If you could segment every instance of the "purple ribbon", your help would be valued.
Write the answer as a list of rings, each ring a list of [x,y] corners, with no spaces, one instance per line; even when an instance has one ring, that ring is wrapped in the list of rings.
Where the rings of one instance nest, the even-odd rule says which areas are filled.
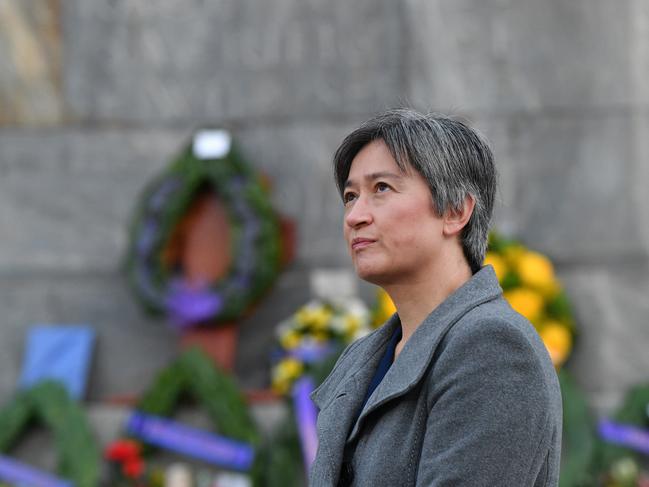
[[[36,469],[17,461],[4,456],[0,456],[0,480],[10,483],[12,485],[27,485],[31,487],[73,487],[72,483]]]
[[[150,444],[219,466],[240,471],[248,471],[253,464],[255,452],[250,444],[234,440],[201,430],[189,427],[167,419],[134,411],[127,423],[127,432]]]
[[[292,390],[292,395],[299,435],[301,442],[303,457],[306,471],[309,472],[315,458],[318,445],[316,425],[317,423],[317,410],[310,397],[311,392],[315,389],[314,383],[312,378],[308,376],[304,376],[296,381]]]
[[[166,306],[173,324],[182,329],[188,327],[193,324],[210,318],[219,312],[223,305],[223,300],[221,296],[205,285],[199,286],[193,285],[181,279],[177,279],[172,282],[170,286],[170,291],[167,297]]]
[[[600,436],[605,440],[612,443],[627,447],[645,454],[649,454],[649,432],[645,429],[630,425],[618,423],[605,419],[599,421],[598,429]]]

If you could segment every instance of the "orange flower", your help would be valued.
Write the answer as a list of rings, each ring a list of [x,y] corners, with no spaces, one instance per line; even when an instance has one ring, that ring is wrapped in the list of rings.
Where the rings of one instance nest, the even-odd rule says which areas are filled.
[[[533,322],[538,318],[544,306],[544,301],[542,296],[537,292],[531,289],[520,287],[505,292],[504,296],[509,302],[513,309],[524,316],[529,320]]]
[[[540,335],[546,347],[554,365],[559,368],[568,357],[572,344],[572,338],[568,329],[558,322],[554,321],[548,321],[543,327],[540,332]]]

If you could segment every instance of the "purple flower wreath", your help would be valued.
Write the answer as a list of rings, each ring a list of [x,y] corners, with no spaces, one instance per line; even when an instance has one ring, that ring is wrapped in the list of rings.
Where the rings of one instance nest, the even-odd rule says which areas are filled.
[[[127,271],[135,292],[148,310],[167,315],[175,326],[183,328],[197,324],[233,320],[239,318],[272,284],[278,273],[280,265],[281,242],[278,220],[258,177],[243,161],[234,147],[223,157],[218,159],[197,159],[189,146],[166,172],[149,186],[143,193],[132,223],[130,243],[127,258]],[[226,207],[231,227],[233,258],[227,275],[218,281],[196,285],[185,280],[180,272],[163,265],[162,251],[172,232],[187,211],[200,189],[207,185],[212,188]]]

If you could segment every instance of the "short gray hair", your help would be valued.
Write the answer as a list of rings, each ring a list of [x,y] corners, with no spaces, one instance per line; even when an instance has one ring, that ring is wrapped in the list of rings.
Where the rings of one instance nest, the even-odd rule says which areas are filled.
[[[426,181],[431,191],[434,209],[440,217],[448,210],[460,210],[467,195],[471,195],[476,202],[472,216],[462,231],[461,240],[464,255],[474,273],[480,269],[486,253],[490,221],[492,215],[497,183],[497,178],[492,151],[487,141],[479,132],[460,120],[433,113],[424,115],[411,109],[393,109],[378,115],[365,122],[345,138],[334,154],[334,175],[341,197],[354,158],[363,147],[375,140],[383,140],[400,169],[405,172],[409,166],[415,169]]]

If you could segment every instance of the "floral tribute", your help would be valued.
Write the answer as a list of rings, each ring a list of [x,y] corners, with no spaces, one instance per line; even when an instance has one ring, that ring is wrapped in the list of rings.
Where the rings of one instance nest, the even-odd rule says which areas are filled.
[[[20,441],[21,437],[33,423],[40,424],[51,432],[58,455],[58,464],[57,473],[60,478],[69,480],[77,487],[97,487],[100,475],[100,453],[83,408],[69,396],[67,389],[57,381],[44,381],[29,389],[22,390],[7,404],[0,411],[0,453],[7,453]]]
[[[104,455],[114,471],[112,476],[127,486],[131,481],[137,485],[142,478],[145,471],[145,463],[142,454],[142,445],[137,441],[130,439],[119,439],[108,445],[105,451]]]
[[[174,324],[180,327],[234,320],[240,317],[272,284],[279,271],[281,255],[281,240],[278,219],[271,206],[266,190],[258,176],[247,165],[234,146],[219,156],[198,157],[190,144],[169,168],[143,191],[133,220],[127,259],[127,272],[136,294],[148,310],[170,316]],[[196,198],[207,191],[213,192],[226,208],[230,226],[230,251],[232,256],[227,274],[214,282],[189,282],[178,267],[167,258],[169,247],[173,234]]]
[[[493,266],[506,298],[514,309],[524,316],[534,325],[545,345],[555,366],[560,367],[569,357],[572,347],[575,329],[574,321],[568,299],[556,277],[552,263],[546,256],[527,248],[519,242],[501,237],[495,233],[491,233],[489,243],[489,247],[484,264]]]
[[[206,432],[216,432],[239,443],[249,443],[258,453],[260,449],[261,438],[242,393],[233,379],[215,366],[211,360],[199,349],[189,349],[159,373],[156,379],[139,400],[125,425],[123,433],[104,450],[104,457],[110,466],[108,486],[154,487],[166,485],[166,471],[151,455],[160,449],[149,443],[133,427],[133,417],[145,415],[170,418],[177,407],[184,401],[191,399],[204,409],[212,424]],[[260,485],[262,476],[263,454],[259,453],[255,458],[249,473],[253,485]],[[220,466],[221,473],[231,471],[227,466]],[[150,429],[160,430],[159,422]],[[221,448],[221,452],[227,455],[226,448]],[[174,436],[176,442],[183,441]],[[178,450],[166,449],[174,453]]]
[[[279,324],[277,328],[278,347],[275,353],[275,364],[272,369],[271,376],[273,390],[281,395],[289,393],[293,384],[297,379],[329,358],[338,354],[345,345],[371,331],[371,317],[370,312],[363,302],[357,299],[348,299],[337,301],[312,301],[298,309],[293,315]]]

